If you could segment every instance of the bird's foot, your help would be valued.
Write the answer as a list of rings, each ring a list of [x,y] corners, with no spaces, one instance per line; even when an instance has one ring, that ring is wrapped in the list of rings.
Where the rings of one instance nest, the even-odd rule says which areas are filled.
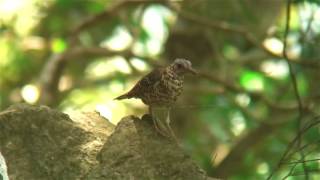
[[[163,136],[169,138],[170,136],[170,134],[165,130],[165,126],[154,117],[152,117],[154,125],[155,128],[158,133]]]
[[[179,141],[171,127],[170,124],[167,124],[167,128],[170,133],[170,138],[171,138],[178,144],[180,144]]]

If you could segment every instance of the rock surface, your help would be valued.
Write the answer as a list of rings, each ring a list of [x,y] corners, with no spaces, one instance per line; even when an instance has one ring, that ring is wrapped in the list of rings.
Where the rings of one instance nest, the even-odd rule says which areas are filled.
[[[96,180],[109,179],[182,179],[180,180],[188,179],[197,180],[206,179],[205,173],[197,166],[193,162],[189,156],[185,154],[179,146],[173,141],[160,136],[153,128],[152,121],[148,115],[145,115],[141,120],[135,117],[131,116],[124,118],[116,128],[114,133],[111,135],[99,154],[98,159],[100,163],[88,176],[88,179]]]
[[[0,150],[5,158],[7,163],[9,176],[11,180],[22,180],[26,179],[39,180],[70,180],[83,179],[87,180],[120,179],[189,179],[195,180],[210,179],[175,142],[159,135],[154,129],[150,116],[146,115],[141,120],[133,116],[129,116],[123,119],[116,127],[107,120],[103,118],[96,113],[79,113],[69,116],[58,111],[42,106],[34,106],[19,104],[11,107],[7,110],[0,113]]]

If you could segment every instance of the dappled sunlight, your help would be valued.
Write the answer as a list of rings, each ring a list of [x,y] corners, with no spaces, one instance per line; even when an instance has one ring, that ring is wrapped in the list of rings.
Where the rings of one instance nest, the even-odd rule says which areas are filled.
[[[36,0],[0,0],[0,20],[7,23],[14,20],[14,29],[18,34],[23,36],[28,34],[32,29],[38,22],[40,18],[40,14],[38,5],[36,4],[42,1]]]
[[[106,119],[111,120],[111,122],[115,124],[112,120],[113,120],[112,113],[112,112],[108,106],[103,104],[97,104],[95,109],[96,109],[97,112],[99,112],[101,116],[105,117]]]
[[[282,79],[287,77],[289,73],[288,65],[285,61],[273,60],[266,60],[268,61],[264,61],[261,65],[261,68],[263,72],[265,72],[267,76],[279,79]]]
[[[46,45],[45,43],[45,39],[39,36],[25,36],[27,37],[23,38],[21,45],[24,51],[25,50],[40,50],[44,49]]]
[[[66,41],[60,38],[53,38],[50,43],[52,52],[57,53],[62,53],[67,47]]]
[[[264,88],[264,77],[259,73],[251,71],[245,71],[240,78],[240,82],[243,87],[250,91],[262,91]]]
[[[239,106],[243,107],[247,107],[250,103],[251,100],[249,96],[245,94],[238,94],[237,96],[236,94],[235,100],[239,105]]]
[[[97,60],[93,62],[92,62],[86,67],[85,72],[85,77],[89,79],[97,79],[105,77],[112,74],[114,71],[110,66],[110,62],[104,59],[100,59],[102,60]]]
[[[116,70],[122,73],[126,74],[130,74],[132,71],[130,67],[124,57],[118,56],[115,57],[109,60],[114,68]]]
[[[224,144],[219,144],[215,149],[213,153],[212,154],[211,158],[212,164],[216,166],[217,165],[226,157],[230,150],[230,147],[228,145]]]
[[[132,51],[137,54],[147,55],[147,51],[144,43],[142,42],[136,41],[138,42],[135,42],[132,48]]]
[[[124,117],[133,114],[137,116],[140,116],[146,113],[146,108],[144,104],[138,99],[131,99],[120,101],[113,99],[121,93],[127,92],[123,85],[124,84],[117,81],[111,81],[108,85],[95,89],[79,89],[73,90],[70,94],[66,99],[66,100],[61,103],[61,107],[66,113],[76,111],[74,110],[87,111],[96,111],[109,120],[114,124],[116,124]],[[138,108],[144,111],[137,111]],[[133,85],[134,81],[129,84]]]
[[[163,44],[165,41],[168,35],[168,27],[165,23],[172,23],[174,19],[174,14],[166,8],[162,6],[161,6],[154,5],[147,8],[143,15],[142,22],[142,27],[147,33],[146,37],[143,38],[142,41],[135,42],[133,46],[133,52],[143,55],[148,55],[155,56],[160,54],[162,50],[163,46]]]
[[[120,104],[113,100],[114,98],[113,93],[109,94],[107,89],[93,90],[88,90],[74,90],[70,95],[67,101],[62,102],[62,108],[64,112],[69,113],[75,111],[82,111],[89,112],[96,111],[106,118],[111,122],[115,124],[124,116],[128,113],[124,104]]]
[[[301,46],[298,41],[298,36],[294,34],[291,34],[288,38],[288,44],[287,53],[288,57],[292,60],[299,58],[301,53]],[[280,56],[283,54],[283,47],[284,49],[283,41],[277,38],[273,37],[272,38],[268,38],[263,41],[263,43],[264,47],[273,53]]]
[[[146,48],[149,55],[151,55],[155,56],[159,54],[161,52],[162,48],[162,44],[159,43],[159,40],[155,39],[149,39],[146,43]]]
[[[142,21],[142,27],[147,31],[150,36],[150,38],[155,39],[161,41],[158,43],[162,43],[162,42],[166,37],[168,34],[168,30],[164,23],[165,19],[173,15],[165,8],[161,6],[157,6],[156,5],[148,7],[144,13]]]
[[[280,39],[273,37],[271,38],[266,39],[263,41],[263,45],[270,51],[278,55],[281,55],[283,51],[283,43]]]
[[[125,27],[121,26],[117,26],[119,27],[116,27],[111,37],[112,38],[108,38],[100,43],[100,46],[110,48],[108,49],[115,50],[123,50],[127,48],[132,43],[132,39],[133,40],[128,31]]]
[[[111,81],[109,84],[109,88],[111,93],[115,93],[115,94],[120,92],[123,91],[124,87],[123,83],[122,83],[119,81]]]
[[[320,135],[319,126],[308,129],[301,137],[301,142],[293,143],[292,148],[279,169],[273,170],[287,146],[296,136],[300,129],[311,122],[318,121],[320,107],[319,88],[318,84],[320,63],[320,2],[313,0],[293,0],[287,5],[279,0],[242,1],[226,0],[170,0],[165,2],[140,0],[83,0],[78,2],[67,0],[0,0],[0,110],[2,111],[14,104],[23,102],[36,105],[45,105],[66,113],[82,111],[89,112],[96,112],[116,125],[123,117],[131,115],[140,117],[148,112],[148,107],[138,98],[115,100],[113,99],[131,90],[141,78],[156,69],[169,64],[177,58],[182,58],[190,61],[195,70],[199,72],[197,76],[184,75],[184,87],[177,101],[171,104],[171,125],[186,152],[210,175],[217,173],[226,179],[264,179],[275,170],[274,179],[281,179],[287,175],[292,167],[294,173],[302,175],[303,167],[301,162],[295,167],[284,163],[304,159],[299,153],[313,151],[308,145],[319,147],[317,139]],[[139,86],[142,93],[146,94],[144,86],[159,87],[159,95],[156,89],[149,97],[165,98],[180,91],[180,81],[175,80],[162,86],[162,82],[166,80],[159,69]],[[308,169],[319,170],[320,165],[319,161],[305,163]],[[184,73],[177,64],[173,69],[172,74]],[[317,158],[316,155],[306,154],[305,159]],[[310,174],[310,179],[320,177]],[[179,88],[169,86],[176,83]],[[169,90],[161,92],[167,85]],[[296,179],[301,176],[287,178]]]
[[[150,70],[150,68],[142,59],[136,58],[132,58],[130,61],[131,63],[137,70],[144,71]]]
[[[28,84],[24,86],[23,87],[21,90],[21,95],[24,100],[28,103],[32,104],[36,103],[39,98],[40,92],[37,86],[36,86],[32,84]]]
[[[301,5],[299,8],[299,15],[301,28],[305,31],[309,28],[313,31],[317,33],[311,34],[311,33],[307,35],[307,38],[312,38],[315,34],[320,32],[319,28],[320,26],[320,10],[317,4],[315,3],[304,3],[302,7]],[[314,20],[312,24],[309,23],[310,18],[313,18]]]
[[[114,57],[99,59],[89,64],[85,71],[85,74],[86,78],[91,79],[99,79],[110,76],[117,72],[120,72],[126,74],[130,74],[132,71],[126,60],[121,56],[114,56]]]
[[[3,19],[7,19],[12,18],[12,16],[20,10],[25,6],[26,6],[27,1],[15,0],[1,0],[0,3],[0,8],[1,12],[0,14],[2,18]]]
[[[261,163],[257,165],[257,169],[256,169],[258,173],[264,175],[268,173],[269,173],[269,168],[267,163],[263,162],[264,163]]]
[[[238,112],[231,114],[231,130],[235,136],[237,136],[241,135],[242,132],[246,129],[246,125],[245,120],[242,114]]]
[[[60,80],[58,86],[58,90],[62,92],[68,90],[70,90],[73,86],[73,84],[72,77],[67,75],[63,75]]]

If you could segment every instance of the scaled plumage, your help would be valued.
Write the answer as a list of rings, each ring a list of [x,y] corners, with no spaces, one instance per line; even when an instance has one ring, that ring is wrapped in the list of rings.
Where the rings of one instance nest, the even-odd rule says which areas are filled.
[[[173,137],[174,135],[169,125],[169,113],[168,111],[166,122],[166,127],[161,120],[157,117],[154,110],[158,108],[170,108],[177,99],[182,92],[183,88],[183,83],[184,75],[189,72],[195,74],[197,72],[193,69],[190,61],[183,59],[176,59],[173,63],[168,66],[164,68],[159,68],[154,70],[148,74],[138,81],[134,87],[128,92],[114,99],[120,100],[123,99],[137,98],[142,99],[143,103],[149,106],[150,112],[153,117],[156,128],[161,134],[167,135],[168,131],[165,129],[169,129],[169,132]]]
[[[181,93],[183,89],[183,84],[184,74],[188,72],[197,73],[192,69],[190,61],[183,59],[176,59],[173,63],[165,68],[159,68],[154,70],[145,76],[140,80],[136,84],[130,91],[116,98],[117,100],[133,98],[140,98],[146,105],[153,106],[171,106],[177,99],[177,98]]]

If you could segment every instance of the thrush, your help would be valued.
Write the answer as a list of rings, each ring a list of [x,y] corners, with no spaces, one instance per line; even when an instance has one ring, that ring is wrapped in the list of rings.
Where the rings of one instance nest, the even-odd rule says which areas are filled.
[[[137,98],[141,99],[143,103],[149,106],[149,113],[151,114],[155,127],[159,133],[165,136],[173,136],[176,140],[176,138],[170,126],[170,120],[169,113],[170,109],[173,105],[183,90],[184,75],[188,73],[197,74],[197,72],[193,69],[190,61],[183,59],[176,59],[173,63],[166,67],[156,69],[151,72],[139,80],[130,91],[114,99],[119,100],[124,99]],[[166,117],[165,124],[162,120],[158,115],[164,112]]]

